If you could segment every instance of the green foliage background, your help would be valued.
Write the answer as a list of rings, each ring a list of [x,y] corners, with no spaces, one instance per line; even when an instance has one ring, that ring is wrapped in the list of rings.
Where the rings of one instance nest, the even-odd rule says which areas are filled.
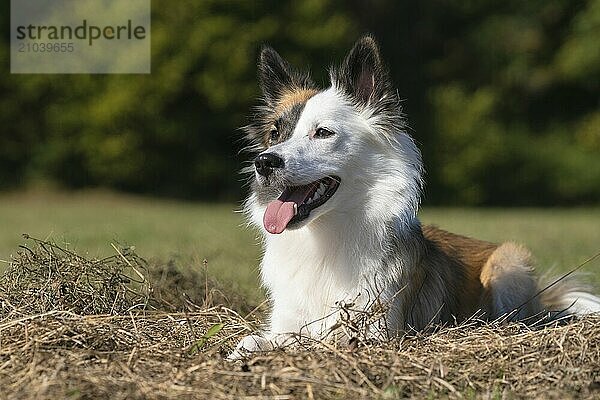
[[[485,205],[559,205],[597,204],[600,200],[600,1],[430,0],[403,3],[391,0],[349,1],[325,0],[280,1],[212,0],[152,1],[152,75],[10,75],[9,70],[9,34],[0,39],[0,189],[12,189],[47,181],[68,188],[99,186],[140,193],[217,200],[234,200],[243,197],[242,178],[237,172],[248,157],[238,152],[244,145],[239,127],[247,121],[258,92],[255,60],[261,43],[270,43],[295,65],[310,67],[317,82],[327,85],[327,65],[339,61],[359,35],[371,31],[378,39],[410,118],[411,132],[424,152],[428,181],[426,202],[437,204]],[[3,2],[0,27],[6,33],[10,28],[9,2]]]

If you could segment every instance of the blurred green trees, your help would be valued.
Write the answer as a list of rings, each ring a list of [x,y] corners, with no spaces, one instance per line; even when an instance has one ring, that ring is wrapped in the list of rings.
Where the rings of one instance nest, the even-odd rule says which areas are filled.
[[[152,75],[9,75],[8,34],[0,40],[0,57],[3,69],[0,80],[0,189],[14,188],[45,179],[69,187],[105,186],[123,190],[171,196],[213,199],[240,199],[243,179],[237,172],[248,157],[239,153],[244,144],[238,128],[245,123],[257,96],[256,57],[261,43],[270,43],[295,65],[311,68],[317,82],[327,85],[327,65],[339,61],[360,33],[372,32],[378,37],[395,82],[405,101],[413,134],[423,150],[428,173],[427,202],[442,204],[483,204],[490,205],[598,203],[600,195],[600,1],[536,0],[479,1],[429,0],[421,2],[310,0],[288,2],[232,0],[172,1],[154,0],[152,26]],[[9,31],[8,3],[0,16],[0,28]]]
[[[407,111],[425,156],[429,185],[426,196],[430,202],[448,204],[523,205],[568,205],[600,202],[600,1],[540,0],[518,1],[479,0],[475,1],[433,0],[417,2],[374,1],[359,3],[362,26],[370,26],[382,39],[387,55],[392,57],[391,63],[400,92],[407,98]]]

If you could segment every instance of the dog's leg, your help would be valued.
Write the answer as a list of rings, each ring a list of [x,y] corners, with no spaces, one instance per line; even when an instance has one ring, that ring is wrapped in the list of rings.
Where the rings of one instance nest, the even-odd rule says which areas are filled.
[[[232,361],[239,360],[248,357],[251,353],[255,352],[264,351],[268,351],[273,349],[273,344],[269,340],[262,336],[258,335],[248,335],[243,338],[238,344],[234,350],[227,358],[227,360]]]
[[[289,333],[280,333],[276,334],[266,333],[263,335],[249,335],[244,337],[238,344],[235,349],[227,358],[230,361],[240,360],[248,357],[257,352],[267,352],[278,348],[282,348],[296,344],[298,341],[297,335]]]
[[[294,332],[298,333],[300,330],[296,315],[292,312],[292,308],[286,306],[275,302],[273,308],[269,330],[261,334],[248,335],[241,340],[234,351],[228,356],[228,360],[236,360],[245,358],[255,352],[264,352],[292,345],[297,343],[298,335],[293,333],[284,333],[287,332]]]
[[[498,247],[491,255],[482,269],[480,277],[483,286],[487,293],[489,303],[487,307],[490,319],[496,319],[508,315],[510,320],[523,320],[541,312],[542,308],[539,300],[534,297],[537,291],[537,285],[533,273],[530,252],[522,246],[508,242]]]

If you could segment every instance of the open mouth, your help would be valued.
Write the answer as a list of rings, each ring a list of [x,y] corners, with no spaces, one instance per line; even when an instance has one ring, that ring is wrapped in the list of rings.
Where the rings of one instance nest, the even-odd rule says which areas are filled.
[[[309,216],[311,211],[326,203],[336,191],[339,186],[341,180],[337,177],[326,177],[306,185],[286,188],[278,199],[271,201],[267,206],[263,219],[263,223],[266,230],[273,234],[280,234],[289,226],[299,222],[305,219]]]

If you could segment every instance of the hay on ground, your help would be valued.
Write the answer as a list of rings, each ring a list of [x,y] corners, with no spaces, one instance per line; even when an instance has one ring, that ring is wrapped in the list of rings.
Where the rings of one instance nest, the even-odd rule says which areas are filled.
[[[349,346],[303,340],[299,347],[256,355],[244,362],[228,363],[224,357],[241,337],[256,329],[261,321],[254,315],[242,316],[226,306],[196,305],[186,298],[178,305],[160,303],[147,279],[130,280],[138,273],[129,269],[133,265],[144,277],[152,276],[152,269],[134,254],[119,250],[115,257],[102,260],[88,260],[48,242],[34,241],[17,256],[0,281],[0,383],[3,398],[161,398],[229,399],[246,398],[423,398],[600,398],[600,317],[588,317],[566,324],[531,330],[520,324],[474,324],[443,328],[433,333],[412,336],[381,343],[352,342]],[[173,307],[186,311],[172,313]]]

